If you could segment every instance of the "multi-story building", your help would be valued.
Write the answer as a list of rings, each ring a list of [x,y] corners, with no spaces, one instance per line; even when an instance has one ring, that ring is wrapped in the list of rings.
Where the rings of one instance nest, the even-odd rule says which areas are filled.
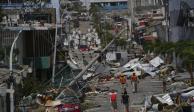
[[[129,11],[131,16],[132,22],[131,24],[132,28],[131,28],[136,36],[137,41],[141,43],[142,42],[138,40],[146,40],[150,41],[154,40],[158,38],[164,38],[165,36],[165,26],[162,25],[162,21],[166,20],[165,19],[165,13],[164,0],[129,0]]]
[[[25,2],[22,1],[24,0],[1,0],[0,5],[2,7],[2,11],[4,15],[3,20],[0,24],[1,24],[0,37],[0,47],[3,48],[10,47],[12,44],[19,31],[22,30],[22,34],[21,32],[20,37],[16,43],[16,47],[19,51],[19,55],[17,56],[17,60],[18,64],[24,64],[33,67],[33,73],[36,74],[40,74],[36,76],[39,78],[37,79],[44,80],[45,80],[49,78],[48,74],[52,74],[51,73],[53,48],[55,35],[55,30],[56,26],[55,23],[59,23],[60,21],[60,16],[56,17],[59,8],[57,4],[57,0],[49,0],[43,4],[43,3],[32,4]],[[9,53],[7,53],[8,57]]]
[[[194,18],[194,1],[192,0],[169,0],[168,2],[168,6],[169,24],[169,31],[168,33],[169,35],[167,39],[169,41],[175,41],[189,39],[193,39],[194,31],[194,25],[193,27],[194,21],[193,22]]]
[[[56,17],[57,21],[58,24],[60,21],[60,9],[59,9],[60,7],[59,0],[47,0],[41,1],[36,3],[27,1],[27,2],[22,1],[24,0],[1,0],[0,3],[0,7],[4,9],[15,9],[13,10],[18,9],[23,10],[23,12],[32,12],[33,8],[38,8],[38,7],[42,9],[56,9],[55,12],[56,10],[55,14],[56,12],[56,16],[53,17]]]
[[[129,4],[129,8],[130,10],[132,6],[133,7],[134,15],[143,14],[153,13],[153,11],[157,11],[157,10],[162,8],[164,5],[164,4],[163,0],[128,0],[130,1]]]
[[[0,3],[22,3],[24,1],[22,0],[1,0]]]
[[[172,41],[174,42],[180,40],[189,39],[193,39],[192,35],[194,35],[193,30],[194,30],[193,25],[194,27],[194,21],[193,23],[194,17],[194,1],[192,0],[136,0],[134,1],[132,0],[134,5],[134,16],[139,17],[143,17],[143,18],[147,17],[151,17],[154,15],[153,14],[157,16],[163,14],[161,17],[163,18],[162,24],[158,25],[156,29],[160,38],[163,40],[168,41]],[[157,14],[158,12],[162,14]]]

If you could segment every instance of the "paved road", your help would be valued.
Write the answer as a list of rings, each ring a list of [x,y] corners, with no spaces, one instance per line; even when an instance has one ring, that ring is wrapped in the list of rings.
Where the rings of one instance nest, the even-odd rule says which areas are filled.
[[[130,104],[131,112],[136,112],[136,109],[142,106],[145,96],[148,96],[153,94],[157,94],[162,92],[162,82],[157,80],[159,78],[153,79],[151,77],[147,77],[144,79],[140,80],[138,91],[138,93],[132,93],[132,88],[130,82],[131,81],[128,81],[128,85],[127,90],[129,94],[130,98]],[[84,111],[87,112],[111,112],[110,104],[109,101],[107,93],[101,93],[96,96],[91,96],[87,97],[90,98],[94,99],[95,103],[99,104],[100,106],[99,108],[95,108]],[[105,84],[100,84],[98,85],[102,87],[107,86],[118,91],[118,108],[119,112],[124,112],[123,106],[120,101],[121,101],[121,91],[122,93],[119,82],[117,80],[113,80],[113,81],[106,82]]]
[[[90,22],[88,21],[80,21],[80,25],[79,28],[82,33],[85,34],[87,33],[89,28],[91,28]]]

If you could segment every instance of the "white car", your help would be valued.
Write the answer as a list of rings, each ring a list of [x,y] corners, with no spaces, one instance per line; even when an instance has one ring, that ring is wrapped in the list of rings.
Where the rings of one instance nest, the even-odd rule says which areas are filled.
[[[122,23],[121,22],[117,22],[116,25],[121,27],[122,25]]]

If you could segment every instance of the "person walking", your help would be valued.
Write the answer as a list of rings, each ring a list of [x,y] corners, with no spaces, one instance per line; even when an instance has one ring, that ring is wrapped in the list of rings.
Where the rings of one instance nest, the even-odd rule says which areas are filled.
[[[124,74],[122,73],[121,73],[119,78],[122,90],[125,86],[126,86],[127,80]]]
[[[126,88],[124,88],[124,91],[122,95],[121,103],[125,105],[124,106],[125,112],[129,112],[129,100],[130,102],[129,96],[127,92]]]
[[[131,83],[133,88],[133,92],[137,92],[137,85],[139,81],[137,76],[135,72],[134,72],[132,76],[131,77]]]
[[[111,90],[110,94],[109,92],[111,107],[112,105],[112,112],[117,112],[117,92],[115,90]]]
[[[173,69],[170,74],[171,74],[171,79],[174,83],[175,81],[175,74],[176,74],[174,69]]]
[[[165,79],[164,78],[162,82],[163,86],[163,93],[167,92],[166,91],[166,87],[167,83]]]

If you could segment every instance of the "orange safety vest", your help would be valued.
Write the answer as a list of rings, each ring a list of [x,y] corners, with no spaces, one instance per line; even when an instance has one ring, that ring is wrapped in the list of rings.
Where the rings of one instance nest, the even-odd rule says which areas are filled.
[[[137,81],[137,76],[135,75],[134,77],[132,74],[131,79],[133,81]]]
[[[124,75],[123,77],[120,77],[120,82],[121,84],[125,84],[126,83],[126,79]]]

